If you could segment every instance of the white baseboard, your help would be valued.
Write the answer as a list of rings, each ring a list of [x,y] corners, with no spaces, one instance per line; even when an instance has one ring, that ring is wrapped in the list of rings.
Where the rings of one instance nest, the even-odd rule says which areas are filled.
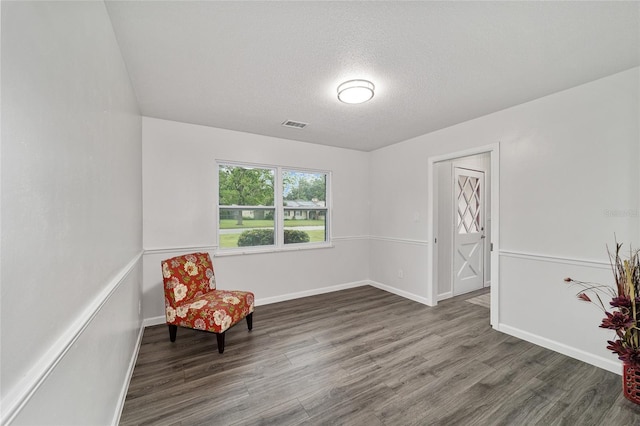
[[[305,291],[292,293],[266,298],[255,298],[255,306],[265,305],[317,295],[353,288],[369,285],[370,281],[358,281],[349,283],[326,287]],[[144,319],[142,327],[166,324],[166,319],[164,315]]]
[[[437,299],[438,297],[438,301],[440,301],[453,297],[453,293],[450,291],[451,292],[447,292],[439,294],[438,293]]]
[[[606,370],[622,376],[622,367],[621,362],[594,355],[564,344],[503,324],[499,324],[499,327],[493,327],[498,331],[505,333],[526,341],[562,354]]]
[[[305,291],[293,293],[266,298],[257,298],[255,301],[255,306],[265,305],[317,295],[353,288],[369,285],[380,289],[406,298],[430,306],[428,299],[373,281],[364,280],[355,282]],[[158,316],[144,319],[142,327],[146,327],[165,324],[166,320],[165,316]]]
[[[380,289],[397,295],[417,302],[429,306],[434,306],[434,305],[429,298],[422,297],[409,292],[392,287],[378,282],[372,281],[368,281],[367,283],[372,286]]]
[[[353,288],[369,285],[369,281],[363,280],[364,281],[359,281],[321,288],[305,291],[292,293],[266,298],[256,298],[255,302],[255,306],[265,305],[290,300],[306,297],[322,294]]]
[[[135,348],[130,361],[127,372],[127,379],[124,383],[119,396],[118,405],[117,405],[113,420],[111,424],[116,425],[120,424],[120,420],[126,397],[131,380],[137,360],[144,332],[144,326],[141,326],[139,330],[138,335],[136,341]]]
[[[167,323],[166,322],[166,318],[163,314],[162,316],[153,317],[145,319],[144,320],[142,324],[143,329],[147,327],[152,326],[158,325]]]

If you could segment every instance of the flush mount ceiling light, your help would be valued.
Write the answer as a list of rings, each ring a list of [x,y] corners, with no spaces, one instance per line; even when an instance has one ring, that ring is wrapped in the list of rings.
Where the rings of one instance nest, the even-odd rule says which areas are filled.
[[[372,82],[365,80],[351,80],[345,82],[338,86],[337,90],[338,94],[338,99],[342,102],[349,104],[356,104],[363,103],[371,99],[374,95],[375,86]]]

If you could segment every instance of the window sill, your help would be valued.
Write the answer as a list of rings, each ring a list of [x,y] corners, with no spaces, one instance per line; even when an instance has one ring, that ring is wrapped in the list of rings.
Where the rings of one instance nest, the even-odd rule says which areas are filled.
[[[250,249],[251,248],[233,249],[215,249],[213,256],[215,257],[219,257],[243,255],[273,253],[311,250],[332,248],[335,246],[331,243],[315,243],[313,244],[305,243],[303,244],[295,244],[284,247],[273,247],[273,246]]]

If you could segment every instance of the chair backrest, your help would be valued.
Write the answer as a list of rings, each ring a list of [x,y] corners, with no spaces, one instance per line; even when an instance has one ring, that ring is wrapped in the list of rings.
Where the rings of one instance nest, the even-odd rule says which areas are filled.
[[[164,284],[165,297],[170,305],[175,307],[189,301],[195,297],[216,289],[214,270],[208,253],[195,253],[176,257],[161,261]]]

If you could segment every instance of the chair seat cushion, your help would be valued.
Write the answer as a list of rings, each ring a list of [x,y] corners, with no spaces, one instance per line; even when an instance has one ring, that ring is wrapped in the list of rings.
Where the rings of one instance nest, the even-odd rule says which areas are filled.
[[[226,290],[213,290],[198,296],[181,305],[174,307],[167,305],[166,310],[167,323],[175,325],[218,333],[223,332],[244,318],[254,310],[254,294],[246,291]]]

